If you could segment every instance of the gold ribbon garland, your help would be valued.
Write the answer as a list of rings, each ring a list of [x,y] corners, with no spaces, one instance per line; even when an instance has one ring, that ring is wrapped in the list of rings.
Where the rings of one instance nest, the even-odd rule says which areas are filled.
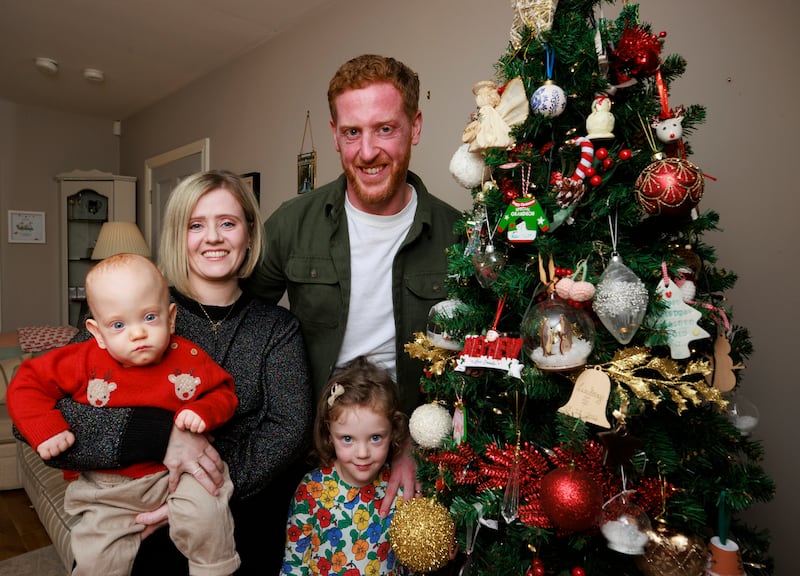
[[[707,385],[704,378],[712,371],[707,360],[694,360],[684,364],[679,364],[672,359],[653,356],[646,347],[628,347],[618,351],[610,362],[602,366],[612,379],[630,389],[638,398],[650,402],[655,406],[661,401],[664,394],[668,395],[676,405],[679,414],[685,410],[689,402],[696,406],[706,402],[714,403],[723,411],[727,405],[719,390]],[[644,371],[657,373],[660,377],[643,375]],[[700,378],[690,378],[697,375]]]
[[[429,371],[436,376],[441,376],[448,362],[453,361],[459,353],[437,347],[421,332],[414,333],[414,341],[405,344],[404,348],[405,352],[413,358],[419,359],[429,364]]]

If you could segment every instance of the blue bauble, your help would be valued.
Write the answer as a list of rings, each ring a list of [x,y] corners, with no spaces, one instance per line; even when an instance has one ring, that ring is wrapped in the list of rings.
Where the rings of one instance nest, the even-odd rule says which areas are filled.
[[[544,84],[535,91],[530,100],[530,105],[532,112],[550,118],[558,116],[566,109],[567,99],[565,92],[551,80],[547,80]]]

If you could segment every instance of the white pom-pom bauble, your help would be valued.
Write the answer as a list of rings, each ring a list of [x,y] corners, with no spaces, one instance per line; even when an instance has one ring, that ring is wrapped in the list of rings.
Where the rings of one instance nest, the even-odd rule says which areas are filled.
[[[409,430],[412,437],[420,446],[427,448],[437,448],[441,446],[444,439],[452,434],[452,418],[448,410],[436,402],[434,402],[418,406],[412,414],[409,421]]]
[[[530,105],[532,112],[549,118],[557,117],[564,112],[567,102],[567,98],[565,92],[551,80],[546,80],[544,84],[535,91],[530,100]]]
[[[480,186],[482,182],[485,166],[482,154],[475,152],[470,152],[468,148],[469,144],[462,144],[456,151],[451,159],[449,167],[450,173],[459,185],[467,189],[472,189]]]

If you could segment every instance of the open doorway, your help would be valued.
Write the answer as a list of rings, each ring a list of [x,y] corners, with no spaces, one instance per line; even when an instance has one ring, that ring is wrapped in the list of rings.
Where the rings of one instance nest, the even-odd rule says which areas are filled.
[[[148,201],[145,208],[144,223],[145,238],[150,246],[153,260],[157,261],[163,210],[170,193],[181,180],[187,176],[200,171],[208,170],[210,165],[210,139],[204,138],[145,160],[145,189],[148,193]]]

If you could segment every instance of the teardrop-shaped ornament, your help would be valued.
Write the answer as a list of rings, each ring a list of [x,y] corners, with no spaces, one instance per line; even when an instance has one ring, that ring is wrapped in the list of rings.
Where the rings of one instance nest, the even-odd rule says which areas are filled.
[[[509,474],[508,484],[505,488],[501,513],[507,524],[511,524],[518,517],[520,496],[520,471],[519,452],[517,447]]]
[[[612,255],[608,266],[601,276],[597,286],[592,307],[604,326],[615,338],[620,344],[628,344],[632,339],[640,327],[646,311],[648,302],[648,291],[643,282],[623,262],[621,257],[616,253]]]

